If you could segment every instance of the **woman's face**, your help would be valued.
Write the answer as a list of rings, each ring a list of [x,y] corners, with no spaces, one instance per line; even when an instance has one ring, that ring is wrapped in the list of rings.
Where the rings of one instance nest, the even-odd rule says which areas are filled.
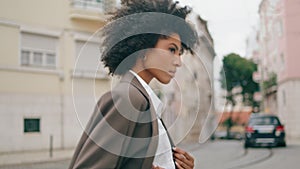
[[[179,35],[174,33],[175,34],[172,34],[168,37],[164,38],[160,38],[157,43],[153,49],[150,49],[146,52],[144,60],[144,68],[146,72],[151,78],[155,78],[162,83],[165,84],[169,83],[170,81],[175,75],[177,67],[181,67],[181,59],[180,57],[182,49],[181,43]]]

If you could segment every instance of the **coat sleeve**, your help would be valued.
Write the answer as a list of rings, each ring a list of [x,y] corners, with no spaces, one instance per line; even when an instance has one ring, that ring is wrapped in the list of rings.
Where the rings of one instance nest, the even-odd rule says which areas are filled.
[[[137,122],[139,118],[146,118],[144,116],[151,113],[141,111],[141,109],[148,109],[145,107],[149,107],[148,103],[145,99],[141,100],[132,107],[127,105],[132,102],[126,96],[118,95],[114,97],[112,93],[107,93],[100,99],[90,120],[77,146],[72,160],[69,169],[82,169],[86,168],[91,169],[99,169],[103,168],[107,169],[112,168],[127,168],[124,166],[127,162],[130,166],[130,160],[134,161],[136,168],[145,168],[141,166],[145,158],[135,158],[143,155],[143,154],[147,149],[149,142],[147,139],[142,142],[137,143],[133,143],[132,137],[143,137],[147,138],[151,137],[151,123],[139,123]],[[131,149],[130,153],[128,153],[128,149]],[[145,130],[141,132],[137,130]],[[126,167],[131,169],[132,167]],[[135,156],[137,157],[130,157]]]

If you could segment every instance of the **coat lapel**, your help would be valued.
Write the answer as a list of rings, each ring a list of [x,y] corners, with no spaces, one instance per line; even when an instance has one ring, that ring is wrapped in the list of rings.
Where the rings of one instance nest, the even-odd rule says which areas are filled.
[[[156,112],[154,108],[153,104],[148,93],[147,93],[145,89],[135,76],[132,73],[128,72],[122,77],[121,82],[126,82],[131,84],[137,88],[148,100],[150,104],[150,106],[151,118],[153,119],[152,124],[152,136],[147,152],[147,156],[146,160],[144,160],[143,166],[151,166],[157,149],[158,139],[158,124],[157,119]]]
[[[138,80],[132,73],[128,72],[122,77],[121,82],[126,82],[131,84],[137,88],[150,102],[150,97],[143,86],[142,85]]]

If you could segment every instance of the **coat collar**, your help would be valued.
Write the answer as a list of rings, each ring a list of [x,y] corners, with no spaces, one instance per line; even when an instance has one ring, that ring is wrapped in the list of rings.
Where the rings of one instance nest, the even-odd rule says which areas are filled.
[[[150,103],[150,97],[146,90],[139,81],[132,73],[128,72],[124,75],[123,76],[121,80],[121,82],[126,82],[131,84],[137,88],[149,101]]]

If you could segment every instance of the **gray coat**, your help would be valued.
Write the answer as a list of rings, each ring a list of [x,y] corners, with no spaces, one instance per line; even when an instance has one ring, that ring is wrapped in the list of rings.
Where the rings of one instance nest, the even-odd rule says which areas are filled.
[[[77,146],[69,167],[69,169],[108,169],[112,168],[133,169],[148,169],[152,168],[152,164],[158,144],[158,129],[156,115],[153,105],[150,100],[150,97],[134,75],[128,72],[123,77],[115,88],[111,91],[103,95],[99,100],[83,134]]]

